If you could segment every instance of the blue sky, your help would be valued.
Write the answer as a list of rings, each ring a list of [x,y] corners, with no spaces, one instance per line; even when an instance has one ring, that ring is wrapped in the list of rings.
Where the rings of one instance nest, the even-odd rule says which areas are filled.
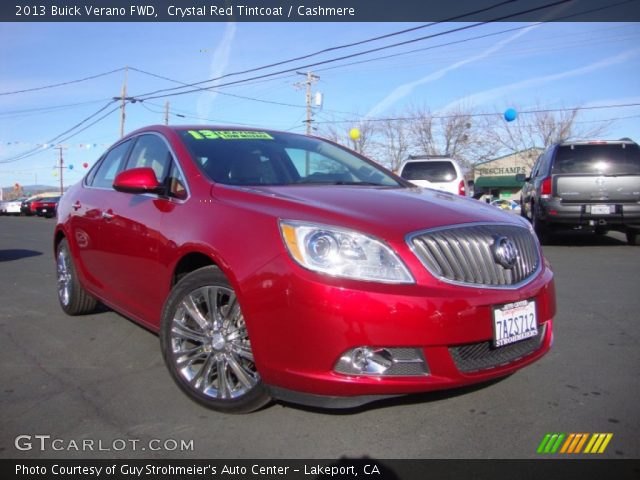
[[[314,116],[319,121],[402,116],[410,106],[428,107],[436,113],[461,105],[479,112],[501,112],[508,108],[558,108],[640,103],[640,24],[586,23],[494,23],[311,69],[322,78],[313,88],[324,93],[324,105]],[[70,23],[18,24],[4,23],[0,31],[0,93],[65,82],[128,66],[187,83],[259,66],[419,25],[399,23],[149,23]],[[21,153],[37,148],[103,107],[120,92],[125,74],[121,71],[92,80],[44,90],[0,96],[0,186],[19,184],[58,184],[58,177],[53,175],[58,150],[41,147],[35,155],[15,162],[1,163]],[[293,85],[304,78],[294,73],[220,89],[221,93],[201,92],[127,105],[126,132],[162,121],[165,100],[170,100],[171,123],[205,123],[248,125],[304,132],[304,91]],[[66,164],[74,167],[65,171],[65,184],[77,182],[86,171],[82,163],[92,164],[107,147],[119,138],[119,111],[63,143]],[[640,106],[583,110],[578,121],[594,124],[616,118],[605,137],[640,139]],[[387,39],[314,57],[306,62],[325,60],[465,25],[444,24]],[[131,70],[128,75],[128,95],[135,96],[177,84]],[[443,47],[437,45],[517,27],[523,29]],[[290,68],[306,64],[301,60],[279,68]],[[380,60],[374,58],[400,53],[404,54]],[[251,97],[252,101],[227,94]]]

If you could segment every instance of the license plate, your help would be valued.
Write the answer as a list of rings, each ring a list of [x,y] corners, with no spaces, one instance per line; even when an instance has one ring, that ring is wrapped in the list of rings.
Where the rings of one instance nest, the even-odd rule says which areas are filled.
[[[591,214],[596,215],[600,215],[609,214],[611,213],[610,206],[608,205],[592,205],[591,208]]]
[[[42,210],[43,213],[46,213],[47,211],[46,207],[45,209]]]
[[[535,302],[526,300],[520,302],[512,303],[496,307],[493,309],[494,333],[493,346],[499,347],[532,337],[536,336],[538,333]]]

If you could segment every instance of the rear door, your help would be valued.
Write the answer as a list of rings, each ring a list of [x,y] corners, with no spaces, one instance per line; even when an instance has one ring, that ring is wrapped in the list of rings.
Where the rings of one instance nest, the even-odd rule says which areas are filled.
[[[595,144],[563,145],[558,148],[553,164],[552,173],[554,180],[555,195],[562,199],[563,203],[578,203],[582,204],[597,203],[634,203],[640,201],[640,156],[638,145],[626,143],[603,143]]]
[[[105,258],[104,251],[110,248],[110,239],[104,235],[105,231],[102,227],[104,207],[111,204],[116,193],[112,186],[113,180],[117,174],[124,166],[131,141],[127,140],[115,146],[105,154],[94,169],[90,172],[81,188],[78,189],[72,209],[70,223],[73,240],[80,260],[79,265],[82,274],[87,281],[89,289],[104,297],[109,287],[108,279],[105,278],[105,270],[109,265],[109,260]]]

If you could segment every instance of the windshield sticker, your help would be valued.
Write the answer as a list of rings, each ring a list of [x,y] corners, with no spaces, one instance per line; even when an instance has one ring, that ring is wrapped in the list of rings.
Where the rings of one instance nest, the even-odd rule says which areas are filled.
[[[198,140],[209,139],[238,140],[242,140],[251,139],[249,140],[260,139],[273,140],[273,137],[269,134],[265,132],[255,131],[231,131],[225,130],[221,131],[203,130],[189,130],[188,132],[193,138]]]

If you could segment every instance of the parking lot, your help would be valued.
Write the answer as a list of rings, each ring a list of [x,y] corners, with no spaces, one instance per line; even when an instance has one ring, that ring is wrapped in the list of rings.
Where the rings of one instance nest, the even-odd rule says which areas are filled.
[[[553,349],[544,359],[505,379],[478,387],[399,398],[348,411],[325,411],[277,403],[252,414],[240,416],[213,413],[192,402],[175,387],[161,359],[158,337],[106,308],[95,314],[82,317],[67,317],[58,306],[51,238],[55,220],[30,217],[0,217],[0,369],[2,381],[0,429],[0,458],[157,458],[360,458],[534,458],[542,438],[549,432],[609,432],[614,434],[603,458],[640,458],[640,364],[639,291],[640,248],[627,246],[623,235],[615,233],[600,237],[575,234],[559,236],[543,250],[555,270],[558,308]],[[33,448],[16,449],[15,438],[21,435],[49,435],[59,449],[33,441]],[[69,443],[95,440],[95,449],[83,452],[69,447]],[[181,441],[189,448],[180,449]]]

